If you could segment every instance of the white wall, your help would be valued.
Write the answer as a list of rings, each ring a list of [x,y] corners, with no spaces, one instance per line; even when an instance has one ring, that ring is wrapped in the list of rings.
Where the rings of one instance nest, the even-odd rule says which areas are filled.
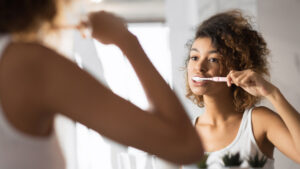
[[[288,100],[299,112],[300,110],[300,90],[299,86],[300,82],[300,22],[299,18],[300,16],[300,0],[287,0],[283,1],[279,0],[274,0],[272,1],[258,1],[258,21],[259,27],[268,44],[271,51],[270,65],[271,69],[271,81],[278,87]],[[277,169],[300,169],[300,165],[295,163],[276,150],[275,153],[275,165]],[[270,103],[266,103],[271,109]]]
[[[170,47],[172,59],[172,75],[173,87],[177,93],[179,97],[184,104],[189,113],[192,118],[201,113],[201,109],[196,106],[185,98],[185,94],[184,71],[181,69],[184,65],[184,61],[187,55],[187,49],[184,47],[187,41],[192,38],[193,34],[193,28],[197,22],[198,18],[196,4],[196,0],[190,0],[186,1],[178,0],[166,0],[166,20],[170,30]]]

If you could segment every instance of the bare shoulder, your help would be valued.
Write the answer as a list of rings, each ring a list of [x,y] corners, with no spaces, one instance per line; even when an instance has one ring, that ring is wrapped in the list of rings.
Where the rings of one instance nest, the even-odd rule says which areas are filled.
[[[38,43],[11,43],[5,50],[1,58],[0,67],[0,87],[1,103],[6,114],[12,124],[17,128],[24,132],[35,135],[47,135],[51,131],[53,112],[48,108],[44,98],[45,98],[45,87],[47,83],[47,73],[50,68],[55,69],[54,64],[58,59],[63,60],[67,60],[54,51]],[[20,120],[25,119],[27,120]]]
[[[272,118],[273,116],[273,118],[278,116],[275,112],[268,108],[264,106],[258,106],[260,107],[255,107],[252,112],[253,116],[253,117],[257,118],[261,118],[263,119],[268,118]]]
[[[32,81],[32,84],[37,84],[37,79],[43,79],[39,77],[43,72],[44,62],[46,62],[42,60],[48,60],[44,58],[48,58],[52,54],[51,50],[37,43],[11,43],[5,50],[1,59],[1,63],[0,67],[1,71],[1,84],[5,89],[9,89],[13,86],[15,88],[21,86],[28,87],[31,85],[28,82]],[[27,83],[22,83],[26,81]],[[30,80],[25,79],[31,79]],[[28,83],[28,86],[26,84]]]
[[[37,92],[33,92],[35,91],[42,90],[45,71],[43,70],[47,69],[47,64],[51,63],[52,59],[60,56],[56,52],[38,43],[32,43],[14,42],[9,45],[5,50],[1,58],[0,67],[0,74],[1,90],[2,94],[7,93],[8,96],[14,96],[14,94],[19,97],[24,96],[24,98],[28,97],[28,99],[22,99],[21,98],[22,102],[26,101]]]
[[[51,60],[56,60],[54,59],[62,56],[55,51],[41,44],[36,42],[28,43],[16,42],[18,43],[13,43],[9,45],[5,52],[4,57],[6,58],[3,58],[9,62],[6,63],[23,64],[35,64],[39,65],[39,64],[46,63],[44,64],[51,62]],[[44,66],[45,65],[40,65],[42,66]]]
[[[4,52],[1,59],[0,68],[1,72],[0,76],[1,80],[1,84],[6,90],[11,88],[15,89],[19,88],[25,95],[27,90],[28,92],[33,90],[35,91],[39,89],[42,90],[43,84],[46,76],[48,72],[55,70],[61,65],[56,63],[70,63],[70,61],[59,54],[53,50],[41,44],[32,42],[33,43],[14,42],[9,45]]]
[[[266,129],[267,128],[271,125],[277,122],[281,121],[281,119],[279,115],[270,109],[264,106],[258,106],[260,107],[255,107],[252,112],[252,122],[254,123],[254,127],[256,125],[260,125],[262,127]]]
[[[80,71],[77,65],[68,59],[51,49],[38,43],[11,43],[5,50],[2,56],[0,64],[0,92],[3,97],[2,101],[7,103],[7,105],[15,105],[6,107],[17,107],[21,110],[14,110],[22,112],[26,108],[31,109],[27,111],[34,112],[31,110],[38,108],[43,110],[47,102],[46,97],[49,86],[58,86],[68,80],[68,78],[76,77],[76,73]]]
[[[49,72],[56,74],[63,69],[67,69],[71,67],[76,67],[76,65],[71,61],[54,50],[47,47],[39,43],[33,43],[13,43],[8,46],[1,60],[1,70],[3,73],[11,78],[18,79],[20,76],[25,77],[30,77],[32,80],[36,80],[40,81],[45,79],[49,74]]]

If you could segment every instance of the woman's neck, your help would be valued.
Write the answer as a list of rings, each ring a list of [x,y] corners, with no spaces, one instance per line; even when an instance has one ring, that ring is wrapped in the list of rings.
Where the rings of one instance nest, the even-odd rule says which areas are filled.
[[[226,93],[223,93],[219,95],[215,96],[209,96],[205,95],[203,96],[205,108],[205,112],[202,117],[202,119],[211,124],[223,123],[227,121],[232,119],[232,117],[237,117],[237,115],[240,116],[241,114],[236,111],[235,108],[233,101],[233,97],[230,91]]]

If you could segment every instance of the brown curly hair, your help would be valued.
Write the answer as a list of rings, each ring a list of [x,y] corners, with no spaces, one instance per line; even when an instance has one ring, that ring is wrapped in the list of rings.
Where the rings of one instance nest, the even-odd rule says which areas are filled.
[[[212,40],[212,44],[221,56],[221,68],[223,73],[229,73],[230,70],[235,70],[242,71],[240,70],[250,69],[263,76],[269,76],[269,74],[266,57],[269,53],[266,43],[261,34],[254,30],[249,21],[238,9],[217,14],[204,21],[198,28],[193,41],[199,38],[206,37],[210,38]],[[233,97],[233,101],[236,111],[241,112],[257,103],[261,98],[253,96],[241,88],[234,85],[232,87]],[[193,94],[186,80],[186,84],[187,90],[186,97],[190,99],[200,107],[204,107],[203,96],[198,96]],[[186,63],[186,67],[189,60],[187,57]]]
[[[22,32],[24,33],[34,31],[38,29],[43,25],[47,23],[51,26],[55,27],[53,24],[54,20],[57,15],[59,11],[60,5],[62,2],[62,0],[0,0],[0,33],[18,33]]]

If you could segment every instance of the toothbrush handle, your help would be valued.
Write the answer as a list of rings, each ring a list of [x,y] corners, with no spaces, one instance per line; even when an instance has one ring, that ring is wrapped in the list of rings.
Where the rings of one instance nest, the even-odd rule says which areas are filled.
[[[225,77],[213,77],[213,81],[222,82],[227,82],[227,78]]]

